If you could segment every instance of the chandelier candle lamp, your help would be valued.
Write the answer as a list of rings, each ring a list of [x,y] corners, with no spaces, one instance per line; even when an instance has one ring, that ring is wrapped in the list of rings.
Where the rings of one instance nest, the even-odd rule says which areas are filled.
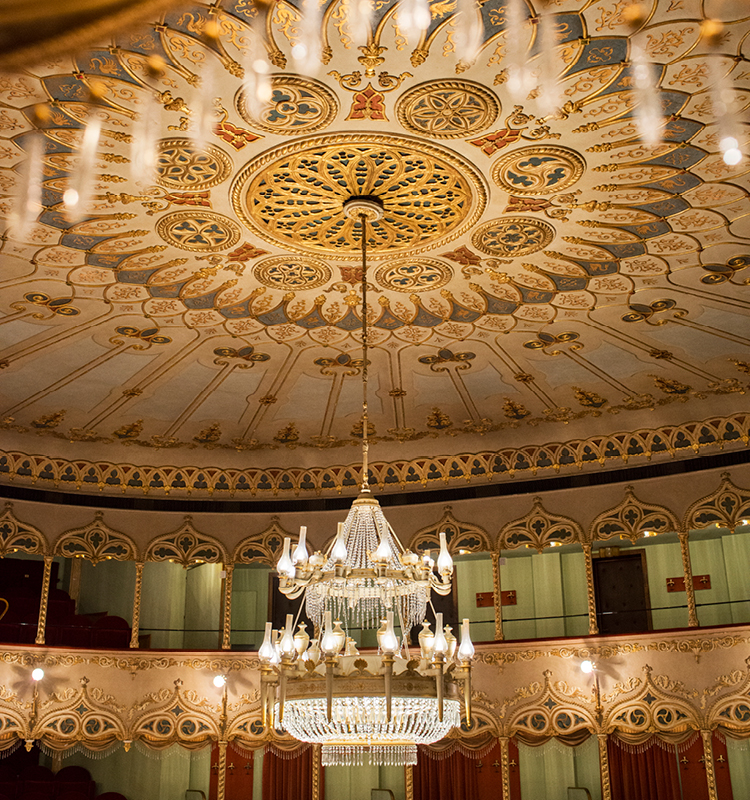
[[[302,623],[294,634],[294,616],[287,615],[284,631],[274,631],[268,622],[259,652],[262,676],[261,700],[264,725],[273,724],[299,740],[322,745],[322,763],[326,766],[357,764],[400,765],[417,763],[417,745],[436,742],[461,723],[459,685],[462,689],[466,720],[470,723],[471,667],[474,651],[467,620],[463,621],[460,647],[437,612],[434,634],[425,618],[431,591],[447,596],[452,588],[453,563],[442,531],[437,562],[428,553],[418,554],[404,548],[368,486],[367,359],[367,260],[368,224],[381,218],[384,206],[376,196],[351,197],[344,205],[345,216],[360,226],[362,257],[362,383],[363,387],[362,442],[363,463],[361,491],[325,553],[307,554],[305,526],[301,528],[299,542],[292,553],[291,540],[286,537],[277,567],[280,591],[291,600],[303,596],[306,612],[316,627],[312,641]],[[377,629],[377,653],[360,654],[349,632],[353,629]],[[410,655],[407,639],[412,628],[421,623],[418,654]]]

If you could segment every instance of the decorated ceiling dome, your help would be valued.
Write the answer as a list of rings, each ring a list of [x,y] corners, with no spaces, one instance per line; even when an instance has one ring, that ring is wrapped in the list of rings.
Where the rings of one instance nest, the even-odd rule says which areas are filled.
[[[517,20],[504,0],[489,0],[475,11],[484,35],[471,60],[463,56],[456,3],[431,2],[429,27],[417,36],[406,29],[404,3],[378,2],[364,36],[352,25],[348,0],[321,4],[321,59],[298,67],[292,55],[306,34],[301,7],[283,0],[260,10],[246,0],[225,0],[211,5],[186,3],[73,57],[44,58],[21,74],[0,77],[0,213],[2,221],[0,304],[0,480],[72,491],[252,497],[355,493],[359,483],[361,334],[358,224],[343,215],[343,202],[355,195],[377,196],[385,211],[369,234],[371,482],[383,491],[557,475],[559,471],[616,467],[746,445],[750,331],[747,171],[750,157],[729,164],[722,151],[728,107],[739,121],[738,148],[746,147],[742,116],[750,100],[746,6],[741,0],[721,4],[722,28],[707,35],[705,21],[720,10],[698,0],[651,1],[641,16],[627,14],[628,2],[526,4]],[[643,64],[657,97],[654,141],[643,142]],[[264,95],[250,79],[252,37],[259,34],[268,70]],[[155,170],[144,169],[137,145],[148,122],[155,145]],[[34,153],[40,153],[38,213],[21,212],[33,180]],[[519,90],[515,63],[523,64],[532,82]],[[83,207],[72,214],[64,198],[80,191]],[[101,130],[93,151],[86,143],[92,119]],[[92,186],[79,185],[90,163]]]

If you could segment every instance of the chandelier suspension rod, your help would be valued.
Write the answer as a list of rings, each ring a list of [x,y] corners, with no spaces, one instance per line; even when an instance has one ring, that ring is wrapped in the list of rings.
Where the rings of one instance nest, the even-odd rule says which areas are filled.
[[[363,211],[359,216],[361,227],[362,279],[362,348],[363,356],[362,379],[363,396],[362,407],[362,458],[363,464],[361,490],[369,490],[369,467],[368,458],[369,452],[368,429],[368,400],[367,396],[368,380],[368,349],[367,326],[367,214]]]

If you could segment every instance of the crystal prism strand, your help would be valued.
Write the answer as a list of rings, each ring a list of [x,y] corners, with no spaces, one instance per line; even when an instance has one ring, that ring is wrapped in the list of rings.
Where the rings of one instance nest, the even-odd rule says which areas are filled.
[[[20,190],[18,199],[9,221],[13,240],[20,242],[26,238],[42,209],[42,194],[43,164],[45,145],[45,135],[40,131],[34,131],[26,139],[25,147],[26,151],[26,158],[20,169]]]
[[[523,0],[509,0],[507,8],[507,20],[505,28],[505,46],[507,70],[507,86],[512,98],[517,101],[524,101],[534,85],[534,79],[527,65],[527,55],[530,26],[528,22],[528,7]]]
[[[481,15],[477,13],[477,8],[475,0],[457,0],[455,23],[455,41],[456,53],[460,64],[472,65],[478,56],[484,37],[484,24]]]
[[[217,66],[214,52],[207,52],[202,68],[200,78],[200,84],[195,88],[191,105],[191,115],[188,130],[188,134],[195,148],[200,151],[204,151],[211,136],[217,117],[214,102],[217,86]]]
[[[656,77],[660,68],[649,61],[645,52],[639,45],[633,42],[631,48],[631,57],[634,91],[635,107],[634,112],[640,140],[646,145],[655,146],[660,143],[664,121],[662,113],[659,88]]]
[[[322,14],[319,0],[302,0],[302,14],[299,26],[300,34],[299,40],[292,48],[292,55],[298,72],[307,75],[315,75],[320,69],[322,56],[321,35]]]
[[[540,46],[540,70],[537,103],[541,116],[552,116],[558,112],[562,104],[562,96],[559,77],[562,67],[556,29],[557,22],[552,7],[548,6],[542,13],[539,26]]]
[[[94,112],[89,118],[80,144],[78,168],[72,174],[69,188],[64,192],[63,199],[68,220],[74,224],[82,220],[91,201],[96,177],[97,159],[102,127],[101,118]]]
[[[157,144],[160,130],[159,125],[160,107],[155,92],[149,88],[144,97],[142,107],[133,125],[133,138],[131,148],[131,163],[130,167],[131,177],[136,184],[146,186],[154,182],[157,172]]]
[[[243,53],[243,61],[244,75],[243,88],[246,107],[251,117],[260,118],[272,96],[271,74],[271,66],[268,60],[263,37],[263,16],[258,14],[246,37],[247,44]]]
[[[421,38],[423,33],[427,30],[431,22],[432,17],[428,0],[400,0],[398,8],[398,24],[400,31],[408,42],[412,43],[416,46]]]
[[[709,55],[709,72],[713,86],[710,92],[712,108],[719,136],[719,146],[724,162],[731,166],[737,165],[743,158],[744,142],[737,105],[736,94],[731,78],[727,72],[731,69],[722,60],[718,53]]]
[[[361,45],[366,45],[371,36],[371,30],[374,7],[372,0],[346,0],[345,5],[349,31],[353,44],[357,47]]]

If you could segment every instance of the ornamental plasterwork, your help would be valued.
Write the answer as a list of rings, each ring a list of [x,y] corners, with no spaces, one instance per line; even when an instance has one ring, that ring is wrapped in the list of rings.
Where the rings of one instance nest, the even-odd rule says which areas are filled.
[[[532,510],[524,516],[508,523],[503,526],[498,537],[498,549],[514,549],[525,546],[531,547],[540,552],[547,547],[585,541],[582,527],[574,520],[566,516],[550,513],[543,507],[541,498],[534,497]]]
[[[129,536],[113,529],[103,522],[103,512],[97,510],[94,521],[85,526],[64,532],[54,544],[54,553],[67,557],[84,557],[96,564],[103,560],[137,561],[138,548]]]
[[[46,552],[47,545],[43,534],[36,528],[17,519],[13,511],[13,504],[7,501],[0,517],[0,557],[20,551],[30,553],[42,554]]]
[[[28,739],[42,739],[51,750],[66,751],[76,743],[85,741],[87,749],[91,751],[105,750],[113,744],[128,739],[127,727],[123,724],[122,716],[126,709],[116,701],[115,697],[105,694],[98,688],[88,689],[89,679],[83,676],[80,691],[70,690],[61,696],[53,695],[42,703],[38,719],[29,734]]]
[[[453,513],[452,507],[448,505],[439,521],[423,528],[414,535],[408,545],[413,552],[423,552],[427,550],[435,552],[440,549],[439,532],[445,532],[449,551],[453,554],[472,552],[490,552],[492,548],[490,538],[486,531],[478,525],[458,520]]]
[[[660,533],[680,531],[680,527],[676,516],[666,507],[651,503],[645,503],[637,498],[632,487],[627,485],[623,501],[615,507],[597,516],[590,527],[590,537],[592,541],[609,539],[615,536],[626,537],[633,543],[647,532]]]
[[[701,33],[702,11],[659,2],[634,32],[616,8],[554,6],[561,109],[548,114],[533,92],[514,98],[508,69],[509,45],[518,46],[535,73],[546,53],[533,46],[546,5],[529,1],[527,15],[509,31],[505,3],[484,4],[485,35],[475,60],[458,55],[456,9],[433,1],[431,27],[416,39],[399,28],[399,3],[379,5],[363,50],[347,18],[345,1],[321,6],[322,64],[302,71],[291,57],[302,30],[299,8],[278,0],[260,23],[270,64],[271,100],[251,103],[242,79],[255,12],[245,0],[173,8],[138,31],[124,31],[77,55],[34,66],[0,80],[0,267],[1,370],[0,417],[7,454],[2,479],[75,491],[229,494],[355,493],[355,413],[346,405],[354,375],[312,393],[316,359],[350,355],[359,347],[356,230],[336,235],[338,200],[373,177],[372,161],[385,165],[371,187],[387,196],[388,220],[372,241],[371,353],[384,402],[373,408],[373,457],[381,492],[448,482],[506,481],[518,474],[550,475],[567,467],[588,470],[747,444],[744,395],[748,390],[747,328],[747,158],[736,169],[722,162],[713,104],[718,72],[731,82],[738,109],[750,104],[750,86],[742,49],[750,22],[729,3],[722,8],[725,26],[714,48]],[[631,55],[637,43],[656,66],[664,118],[661,143],[651,146],[638,141]],[[44,127],[43,211],[20,233],[11,223],[35,126],[33,108],[44,101],[51,110]],[[67,218],[61,199],[79,162],[76,148],[92,113],[103,122],[93,198],[78,222]],[[159,164],[154,181],[137,172],[131,146],[140,115],[151,104],[158,124]],[[452,373],[432,371],[418,358],[445,350],[474,353],[466,392],[455,390]],[[245,385],[212,353],[247,347],[268,356]],[[212,107],[217,115],[200,148],[191,140],[191,124]],[[398,251],[412,260],[397,270],[379,269]],[[524,345],[545,335],[561,344],[535,350]],[[149,74],[148,57],[164,59],[163,74]],[[217,22],[218,39],[206,40],[207,22]],[[298,217],[285,205],[306,197]],[[316,174],[301,162],[314,156],[321,166]],[[96,109],[89,100],[92,86],[103,94]],[[437,417],[425,396],[442,398]],[[330,405],[330,430],[318,423]],[[255,269],[266,259],[282,259],[266,270]]]
[[[150,542],[144,553],[144,561],[172,561],[187,566],[198,563],[225,563],[229,560],[224,546],[215,538],[198,532],[193,525],[192,517],[188,515],[182,524],[175,532],[159,536]]]
[[[714,493],[696,502],[690,507],[685,516],[685,528],[690,529],[698,529],[713,526],[734,530],[737,524],[744,518],[750,518],[750,491],[739,488],[733,484],[728,473],[723,473],[721,485]]]
[[[644,680],[633,679],[633,685],[616,686],[609,700],[614,702],[603,715],[603,728],[609,732],[618,731],[629,734],[681,732],[690,729],[697,730],[702,727],[700,717],[691,703],[698,694],[695,690],[688,690],[683,684],[664,675],[652,675],[652,668],[647,665],[643,667]]]
[[[295,535],[281,527],[279,517],[274,517],[270,526],[262,532],[243,539],[235,549],[232,557],[233,563],[261,563],[274,567],[280,557],[284,537],[291,537]]]

